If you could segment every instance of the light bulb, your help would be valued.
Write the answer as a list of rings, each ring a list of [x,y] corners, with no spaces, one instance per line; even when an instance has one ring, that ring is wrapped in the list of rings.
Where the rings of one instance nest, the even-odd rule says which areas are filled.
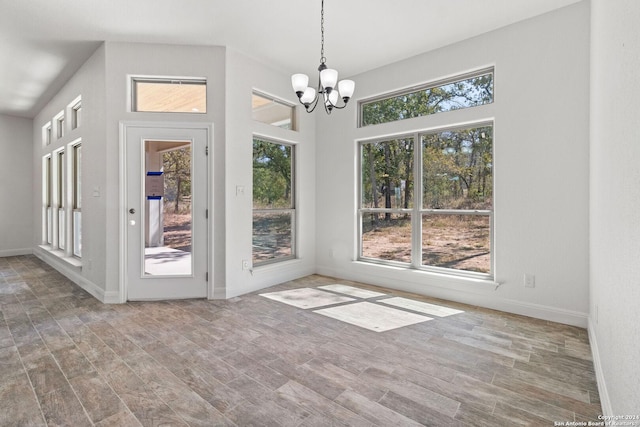
[[[308,85],[308,76],[304,74],[295,74],[291,76],[292,87],[296,93],[300,92],[304,92],[305,90]]]
[[[329,93],[327,102],[334,106],[336,106],[338,102],[339,96],[339,94],[337,90],[333,90],[333,91]]]
[[[337,70],[333,69],[325,69],[320,72],[320,76],[321,84],[324,89],[328,89],[329,88],[333,89],[336,85],[338,78],[338,74]]]
[[[316,91],[314,88],[308,87],[306,89],[305,87],[303,94],[300,98],[300,102],[304,104],[307,104],[312,103],[316,95]]]
[[[340,94],[344,100],[344,98],[350,98],[353,94],[355,87],[355,85],[354,81],[350,80],[342,80],[338,83],[338,87]]]

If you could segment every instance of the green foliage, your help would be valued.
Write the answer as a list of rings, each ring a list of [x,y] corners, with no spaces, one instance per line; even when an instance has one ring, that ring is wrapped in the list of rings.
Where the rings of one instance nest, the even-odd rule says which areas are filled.
[[[289,208],[293,206],[292,192],[293,146],[275,143],[255,138],[253,142],[253,199],[254,209],[279,208]]]
[[[163,165],[165,189],[165,201],[174,203],[174,213],[180,213],[180,204],[186,200],[189,201],[191,194],[191,146],[181,148],[163,153]]]
[[[362,203],[364,207],[385,208],[402,208],[407,209],[411,208],[413,201],[413,152],[414,142],[412,137],[367,144],[363,144],[362,179]]]
[[[492,197],[492,127],[484,127],[462,129],[422,135],[423,179],[423,207],[439,209],[490,209]],[[411,137],[364,144],[362,151],[362,207],[411,209],[413,198],[414,141]],[[482,75],[439,86],[428,88],[375,101],[363,105],[363,125],[389,122],[493,102],[493,73]]]
[[[417,117],[490,103],[493,101],[493,75],[489,73],[483,75],[439,86],[428,88],[367,103],[362,106],[363,126],[371,125]]]
[[[491,209],[493,184],[492,173],[492,126],[452,130],[422,135],[423,155],[423,186],[424,192],[423,207],[434,209]]]

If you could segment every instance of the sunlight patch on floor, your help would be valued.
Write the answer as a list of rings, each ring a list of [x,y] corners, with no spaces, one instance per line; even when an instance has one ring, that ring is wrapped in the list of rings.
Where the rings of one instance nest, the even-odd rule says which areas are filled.
[[[262,294],[259,295],[267,298],[294,306],[302,309],[315,308],[347,302],[354,301],[354,299],[349,297],[337,295],[333,293],[311,288],[301,288],[289,290]]]
[[[313,312],[320,314],[354,325],[376,332],[381,332],[431,320],[432,318],[412,313],[391,308],[368,302],[359,302],[357,303],[349,304],[317,310]]]
[[[368,290],[346,285],[340,284],[334,284],[330,285],[319,286],[318,288],[327,290],[347,295],[354,297],[366,299],[367,298],[372,298],[385,296],[386,294],[378,292]]]
[[[309,288],[301,288],[261,294],[260,295],[267,298],[303,309],[326,307],[313,312],[373,331],[381,332],[431,320],[433,319],[424,315],[439,317],[444,317],[462,313],[463,311],[435,304],[399,297],[380,298],[388,296],[387,294],[342,284],[332,284]],[[372,298],[379,299],[369,301],[361,301]]]
[[[439,317],[449,316],[455,314],[463,313],[463,311],[437,305],[413,300],[399,297],[393,297],[393,298],[378,300],[378,302],[422,313]]]

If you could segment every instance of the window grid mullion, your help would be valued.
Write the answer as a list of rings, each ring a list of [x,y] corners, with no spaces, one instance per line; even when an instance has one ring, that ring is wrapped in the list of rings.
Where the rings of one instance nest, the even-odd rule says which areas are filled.
[[[423,174],[422,168],[423,162],[422,144],[419,133],[415,133],[413,137],[414,141],[414,203],[412,217],[412,245],[411,264],[413,268],[420,268],[422,264],[422,219],[420,211],[423,205],[423,182],[422,178]]]

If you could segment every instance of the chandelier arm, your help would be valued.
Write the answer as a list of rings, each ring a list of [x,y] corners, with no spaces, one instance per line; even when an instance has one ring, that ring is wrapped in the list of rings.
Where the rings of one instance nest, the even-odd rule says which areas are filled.
[[[327,105],[331,107],[331,109],[343,109],[347,106],[348,102],[343,102],[342,106],[339,106],[341,105],[331,103],[331,101],[325,101],[325,105]]]
[[[331,104],[333,105],[333,108],[338,109],[344,109],[347,105],[347,103],[345,103],[341,106]]]
[[[308,105],[314,104],[310,110],[307,105],[305,108],[308,113],[312,113],[315,109],[318,103],[319,99],[319,95],[317,93],[314,100],[314,101]]]

